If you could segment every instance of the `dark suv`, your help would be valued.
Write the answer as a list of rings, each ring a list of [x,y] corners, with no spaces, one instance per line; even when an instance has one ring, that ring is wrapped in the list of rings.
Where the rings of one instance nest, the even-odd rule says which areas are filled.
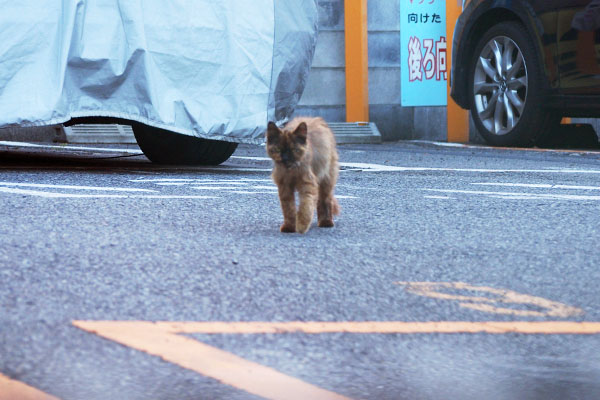
[[[560,121],[563,116],[578,117],[600,117],[600,0],[464,0],[462,13],[457,22],[452,49],[451,95],[460,106],[470,110],[476,128],[488,143],[501,146],[526,146],[541,142]]]

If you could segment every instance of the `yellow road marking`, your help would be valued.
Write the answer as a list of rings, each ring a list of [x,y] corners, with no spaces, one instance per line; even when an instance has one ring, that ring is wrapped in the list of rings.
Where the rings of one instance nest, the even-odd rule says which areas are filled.
[[[180,332],[164,324],[155,324],[150,322],[96,321],[73,321],[74,325],[82,329],[122,344],[161,358],[184,368],[189,369],[241,390],[269,399],[288,399],[292,400],[321,399],[343,400],[348,398],[289,376],[268,367],[249,361],[230,353],[189,338],[176,334]]]
[[[584,312],[579,308],[539,297],[522,294],[513,291],[482,286],[475,286],[461,282],[396,282],[397,284],[405,286],[406,291],[421,296],[440,299],[460,301],[459,306],[489,313],[512,315],[524,317],[554,317],[565,318],[581,314]],[[544,311],[526,310],[500,307],[499,304],[509,304],[531,306],[539,308]],[[453,290],[465,293],[474,292],[491,295],[491,297],[446,293]]]
[[[0,375],[0,400],[60,400],[57,398],[47,394],[16,380],[13,380],[1,374]]]
[[[259,364],[249,361],[230,353],[181,335],[179,334],[237,334],[296,333],[316,334],[329,333],[392,334],[457,333],[480,333],[501,334],[510,333],[533,334],[600,334],[600,322],[579,322],[557,321],[530,322],[520,321],[509,322],[503,321],[472,322],[454,321],[426,322],[376,321],[350,322],[176,322],[120,321],[72,321],[76,327],[132,348],[160,357],[164,360],[194,371],[223,383],[267,399],[346,399],[346,397],[318,387]]]
[[[282,322],[181,322],[115,321],[73,321],[74,325],[84,330],[121,342],[113,338],[124,336],[129,341],[135,341],[137,333],[142,331],[153,332],[159,336],[185,334],[269,334],[302,333],[309,334],[340,333],[373,334],[464,333],[486,333],[499,334],[510,333],[533,334],[600,334],[600,322],[544,321],[484,321],[480,322],[458,321],[417,322],[387,321],[325,322],[306,322],[302,321]]]
[[[500,334],[512,333],[527,334],[600,334],[600,322],[542,321],[490,321],[478,322],[460,321],[418,322],[386,321],[306,322],[302,321],[280,322],[214,322],[86,321],[73,321],[73,325],[86,331],[159,357],[169,362],[194,371],[241,390],[269,399],[347,399],[341,395],[321,388],[217,348],[181,335],[188,334],[272,334],[297,333],[313,334],[334,333],[374,334],[477,333]],[[395,282],[405,286],[410,293],[433,298],[459,301],[460,306],[492,313],[542,317],[566,317],[581,314],[581,309],[538,297],[521,294],[512,291],[482,286],[475,286],[460,282]],[[497,306],[501,304],[523,305],[529,308],[525,310]],[[530,307],[536,307],[544,311],[533,311]]]

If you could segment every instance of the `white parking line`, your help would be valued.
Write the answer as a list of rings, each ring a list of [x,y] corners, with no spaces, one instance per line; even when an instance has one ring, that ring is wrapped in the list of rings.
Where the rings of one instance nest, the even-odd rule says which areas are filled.
[[[516,187],[534,188],[547,189],[558,189],[581,190],[600,190],[600,187],[594,186],[587,186],[565,185],[537,184],[513,183],[504,183],[486,182],[481,183],[471,183],[472,185],[491,186]]]
[[[193,189],[200,190],[226,190],[224,191],[237,190],[241,188],[237,186],[236,186],[189,186]]]
[[[156,193],[156,190],[146,189],[132,188],[110,187],[79,186],[67,185],[41,184],[28,183],[12,182],[0,182],[0,186],[19,187],[47,188],[58,189],[79,190],[102,191],[115,191],[138,192],[151,192]]]
[[[470,168],[447,168],[425,167],[408,167],[366,163],[340,162],[341,171],[382,172],[457,172],[480,173],[533,173],[556,174],[600,174],[600,170],[558,169],[502,169]],[[61,150],[74,150],[81,151],[102,152],[123,153],[137,155],[143,155],[142,150],[122,148],[109,148],[61,145],[55,145],[37,144],[24,142],[6,141],[0,141],[0,145],[12,147],[19,147],[42,148]],[[273,168],[242,168],[225,165],[221,167],[211,167],[201,168],[201,170],[208,171],[257,172],[271,172]],[[267,157],[241,156],[232,156],[231,158],[235,159],[259,161],[272,161]],[[437,145],[444,146],[465,147],[465,145],[459,145],[442,142]]]
[[[551,194],[537,193],[527,193],[507,192],[485,191],[462,190],[446,189],[431,189],[427,188],[422,190],[431,192],[450,193],[456,193],[480,195],[505,198],[506,199],[533,199],[538,200],[542,199],[555,200],[565,200],[588,201],[596,201],[600,200],[600,196],[580,195]]]
[[[160,184],[173,184],[177,183],[186,184],[190,183],[209,184],[244,184],[250,182],[272,182],[272,179],[251,179],[247,178],[233,179],[202,179],[180,178],[154,178],[150,179],[146,178],[140,178],[136,179],[130,180],[130,182],[146,182]]]
[[[48,192],[42,191],[21,189],[8,187],[0,187],[0,192],[6,193],[35,196],[46,198],[109,198],[113,199],[117,198],[121,199],[128,198],[134,198],[138,199],[142,198],[151,199],[214,199],[219,197],[207,196],[174,195],[139,195],[117,194],[82,194],[66,193]]]
[[[0,145],[14,147],[44,148],[48,149],[63,150],[75,150],[86,151],[103,152],[124,153],[140,155],[144,155],[142,151],[134,149],[110,148],[88,147],[65,145],[44,145],[24,142],[8,141],[0,141]]]

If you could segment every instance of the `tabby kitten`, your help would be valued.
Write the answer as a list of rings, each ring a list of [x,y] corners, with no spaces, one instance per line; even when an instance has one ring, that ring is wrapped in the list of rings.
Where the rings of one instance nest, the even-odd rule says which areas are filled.
[[[279,129],[275,123],[269,122],[266,134],[267,140],[267,152],[274,162],[272,177],[278,188],[279,195],[284,221],[280,228],[280,232],[293,232],[306,233],[310,227],[316,205],[319,227],[334,227],[333,215],[339,215],[339,206],[334,194],[334,189],[338,176],[338,157],[334,134],[322,118],[314,118],[298,117],[287,123],[283,129]],[[296,211],[295,191],[299,193],[299,205]]]

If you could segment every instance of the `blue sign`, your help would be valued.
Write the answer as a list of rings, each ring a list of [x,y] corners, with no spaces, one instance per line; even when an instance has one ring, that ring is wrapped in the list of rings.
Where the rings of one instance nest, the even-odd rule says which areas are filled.
[[[446,0],[401,0],[401,102],[402,106],[447,106],[447,82],[448,76],[446,30]]]

